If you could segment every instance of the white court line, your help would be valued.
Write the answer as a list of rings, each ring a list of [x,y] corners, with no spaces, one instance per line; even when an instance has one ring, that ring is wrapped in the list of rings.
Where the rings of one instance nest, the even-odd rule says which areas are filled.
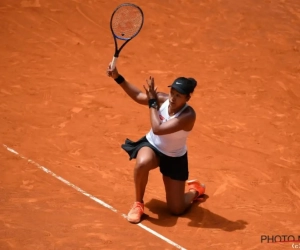
[[[118,211],[113,207],[99,199],[83,190],[65,179],[59,176],[50,170],[43,166],[28,158],[24,156],[23,156],[13,149],[4,144],[2,145],[10,152],[16,155],[30,163],[34,165],[45,172],[46,173],[59,180],[69,186],[73,188],[82,194],[93,200],[103,206],[116,213],[118,213]],[[182,250],[186,250],[186,249],[174,242],[144,225],[141,223],[135,224],[152,234],[172,245],[177,248]],[[127,218],[127,215],[121,213],[121,217]]]

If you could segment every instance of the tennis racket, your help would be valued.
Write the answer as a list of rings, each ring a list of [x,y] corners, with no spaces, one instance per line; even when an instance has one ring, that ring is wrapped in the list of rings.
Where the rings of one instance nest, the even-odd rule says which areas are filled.
[[[140,7],[134,4],[130,3],[123,3],[116,8],[113,13],[111,17],[110,24],[111,31],[114,39],[115,48],[115,52],[111,64],[111,69],[115,68],[119,55],[121,51],[128,42],[138,35],[138,34],[142,28],[144,21],[144,16],[143,12]],[[118,48],[118,42],[120,39],[124,43]]]

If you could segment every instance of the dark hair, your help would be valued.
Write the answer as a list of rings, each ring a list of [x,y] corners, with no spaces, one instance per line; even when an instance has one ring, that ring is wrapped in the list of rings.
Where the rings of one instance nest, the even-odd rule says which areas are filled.
[[[197,81],[193,78],[186,78],[190,81],[188,81],[192,88],[191,87],[191,92],[189,93],[193,93],[195,88],[196,88],[197,84]]]

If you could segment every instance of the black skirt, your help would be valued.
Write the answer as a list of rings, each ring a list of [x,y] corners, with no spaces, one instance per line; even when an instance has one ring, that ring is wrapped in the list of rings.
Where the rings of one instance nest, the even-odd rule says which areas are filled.
[[[129,156],[129,160],[135,159],[139,151],[142,147],[148,147],[152,149],[155,153],[159,159],[159,163],[160,171],[164,176],[167,176],[174,180],[185,181],[188,179],[189,173],[188,166],[188,162],[187,151],[183,156],[175,157],[171,157],[164,154],[157,149],[149,143],[145,136],[138,140],[139,141],[134,142],[127,138],[124,143],[120,146],[127,152]]]
[[[139,150],[143,147],[149,147],[154,151],[157,156],[160,156],[161,154],[154,146],[150,144],[146,138],[146,136],[142,137],[142,138],[135,142],[127,138],[125,141],[125,143],[121,145],[122,149],[123,149],[127,152],[129,156],[129,160],[135,159],[137,156]]]

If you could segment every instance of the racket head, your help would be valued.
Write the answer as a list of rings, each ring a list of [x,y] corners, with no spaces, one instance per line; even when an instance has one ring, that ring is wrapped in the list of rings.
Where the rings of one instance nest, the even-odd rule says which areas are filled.
[[[138,6],[134,4],[130,3],[123,3],[116,8],[111,17],[110,24],[111,31],[114,37],[121,40],[128,41],[135,37],[140,31],[142,29],[144,21],[144,15],[142,9]]]

